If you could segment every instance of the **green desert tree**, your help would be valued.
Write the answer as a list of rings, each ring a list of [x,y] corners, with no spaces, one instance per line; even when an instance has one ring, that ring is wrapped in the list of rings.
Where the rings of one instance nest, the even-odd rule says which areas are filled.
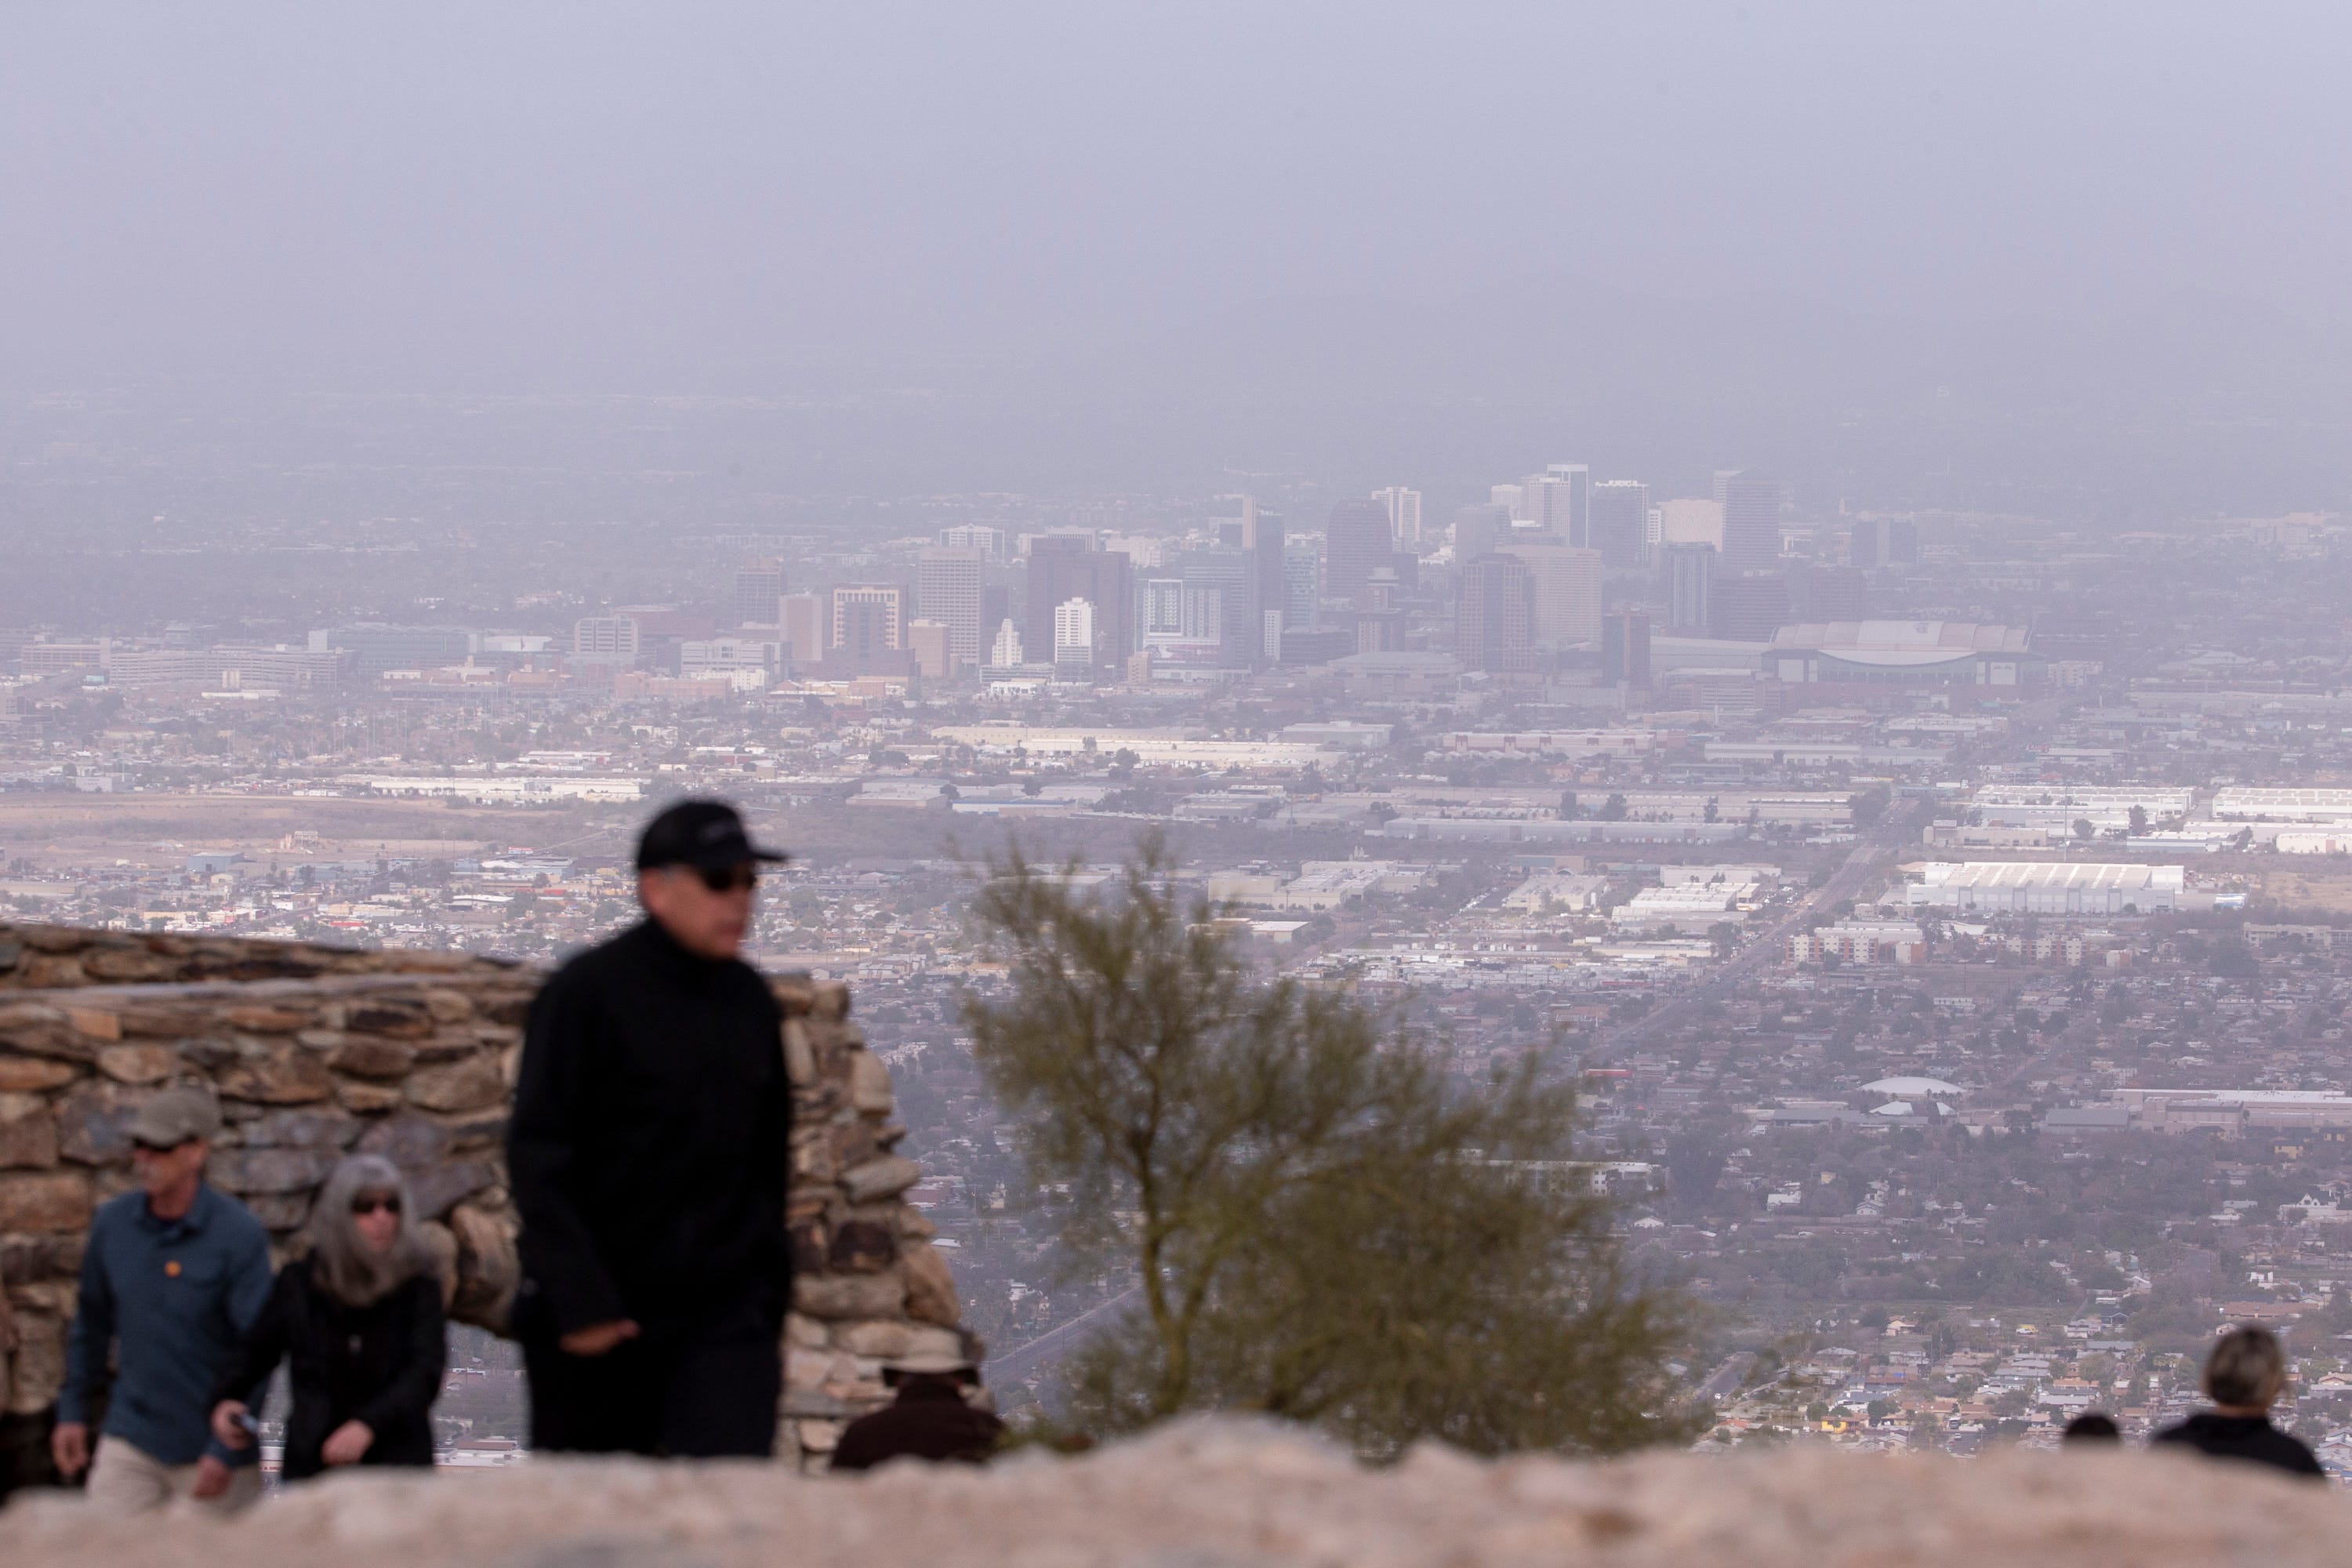
[[[982,932],[1008,969],[1001,994],[967,997],[964,1012],[981,1068],[1023,1128],[1032,1178],[1072,1193],[1055,1218],[1076,1257],[1133,1282],[1136,1306],[1076,1354],[1069,1419],[1087,1432],[1117,1433],[1195,1409],[1250,1410],[1316,1424],[1374,1458],[1432,1436],[1485,1454],[1535,1448],[1596,1454],[1697,1435],[1706,1426],[1680,1399],[1666,1358],[1692,1327],[1689,1303],[1673,1289],[1634,1279],[1613,1237],[1614,1205],[1571,1161],[1574,1097],[1527,1067],[1469,1087],[1447,1078],[1440,1048],[1338,992],[1259,975],[1234,954],[1206,904],[1177,889],[1163,847],[1149,837],[1118,882],[1091,890],[1012,856],[995,865],[975,904]]]

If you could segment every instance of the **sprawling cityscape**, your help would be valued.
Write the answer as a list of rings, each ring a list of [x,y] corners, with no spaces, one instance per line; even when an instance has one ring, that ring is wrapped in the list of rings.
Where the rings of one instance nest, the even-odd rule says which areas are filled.
[[[2352,953],[2352,648],[2337,600],[2352,532],[2338,511],[2136,518],[1859,505],[1826,485],[1734,468],[1658,483],[1544,451],[1481,493],[1276,474],[1215,495],[756,497],[718,528],[538,506],[499,522],[279,505],[265,522],[213,505],[193,458],[149,463],[101,400],[49,398],[16,406],[6,483],[22,516],[0,605],[0,910],[7,919],[559,959],[634,919],[633,834],[662,800],[720,795],[796,857],[765,889],[754,944],[763,967],[849,981],[926,1174],[911,1197],[939,1228],[1003,1406],[1055,1398],[1055,1369],[1120,1286],[1073,1271],[971,1057],[959,1006],[1000,981],[964,905],[1012,849],[1097,885],[1153,835],[1247,963],[1379,1002],[1472,1078],[1530,1057],[1580,1086],[1587,1181],[1614,1194],[1633,1257],[1712,1308],[1684,1375],[1716,1413],[1701,1447],[1783,1441],[1953,1450],[2047,1442],[2086,1408],[2143,1434],[2193,1406],[2200,1350],[2222,1323],[2256,1319],[2288,1331],[2298,1374],[2284,1416],[2336,1473],[2352,1473],[2352,1093],[2343,1065]],[[512,1440],[521,1419],[510,1362],[482,1340],[440,1414],[447,1436]]]

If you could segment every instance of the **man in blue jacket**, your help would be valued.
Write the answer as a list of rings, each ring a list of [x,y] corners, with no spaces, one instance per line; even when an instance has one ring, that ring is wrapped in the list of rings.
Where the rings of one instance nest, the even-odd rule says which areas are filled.
[[[208,1428],[212,1391],[238,1341],[260,1312],[273,1284],[267,1232],[244,1205],[204,1184],[203,1170],[220,1121],[211,1097],[193,1089],[173,1089],[152,1097],[135,1114],[130,1131],[142,1191],[118,1196],[100,1207],[89,1226],[52,1445],[54,1463],[68,1479],[89,1468],[89,1498],[114,1513],[158,1508],[182,1495],[233,1509],[258,1492],[254,1447],[239,1455],[220,1446]],[[106,1411],[93,1457],[88,1412],[110,1381]]]

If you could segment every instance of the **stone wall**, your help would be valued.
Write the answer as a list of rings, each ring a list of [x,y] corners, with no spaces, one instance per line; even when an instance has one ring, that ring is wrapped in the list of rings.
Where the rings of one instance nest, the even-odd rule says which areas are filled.
[[[170,1083],[202,1083],[218,1095],[226,1125],[208,1176],[257,1213],[282,1254],[297,1240],[319,1182],[346,1151],[382,1152],[405,1171],[444,1265],[453,1316],[499,1331],[516,1285],[515,1216],[504,1182],[502,1140],[534,972],[462,954],[382,952],[0,924],[0,1268],[19,1332],[5,1382],[7,1412],[37,1415],[55,1401],[85,1226],[94,1205],[133,1185],[125,1128],[138,1103]],[[772,981],[787,1017],[781,1046],[796,1093],[790,1221],[796,1277],[779,1451],[820,1468],[845,1420],[883,1402],[879,1361],[910,1351],[953,1350],[960,1309],[931,1226],[901,1200],[919,1169],[899,1154],[888,1072],[850,1019],[847,989],[786,977]]]

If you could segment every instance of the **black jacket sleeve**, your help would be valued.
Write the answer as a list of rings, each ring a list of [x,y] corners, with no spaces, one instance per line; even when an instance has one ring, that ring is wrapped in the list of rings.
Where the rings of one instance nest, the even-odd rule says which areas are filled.
[[[544,1294],[559,1333],[624,1319],[627,1313],[620,1293],[571,1194],[584,1120],[589,1116],[591,1058],[601,1026],[576,974],[559,973],[538,994],[529,1014],[509,1142],[510,1189],[522,1222],[520,1247],[525,1276]]]
[[[279,1269],[258,1316],[246,1332],[218,1378],[206,1408],[207,1416],[223,1401],[235,1400],[257,1406],[267,1384],[289,1349],[289,1316],[294,1308],[290,1299],[296,1288],[294,1274],[308,1266],[299,1258]]]
[[[446,1325],[439,1281],[431,1276],[417,1276],[400,1288],[405,1293],[409,1331],[401,1363],[385,1386],[354,1413],[354,1417],[380,1435],[404,1423],[423,1423],[438,1395],[446,1369]]]

